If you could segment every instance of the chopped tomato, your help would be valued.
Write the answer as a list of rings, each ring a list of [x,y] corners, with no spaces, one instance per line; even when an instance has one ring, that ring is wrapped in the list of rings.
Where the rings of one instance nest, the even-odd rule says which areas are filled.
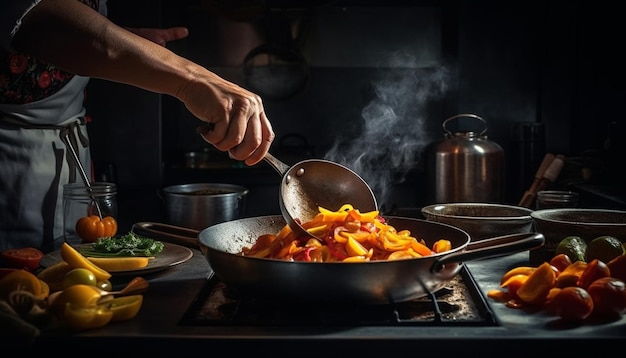
[[[8,267],[29,270],[27,271],[34,272],[40,267],[40,261],[44,255],[43,252],[35,248],[29,247],[24,248],[20,248],[10,249],[3,250],[1,255],[4,265]]]

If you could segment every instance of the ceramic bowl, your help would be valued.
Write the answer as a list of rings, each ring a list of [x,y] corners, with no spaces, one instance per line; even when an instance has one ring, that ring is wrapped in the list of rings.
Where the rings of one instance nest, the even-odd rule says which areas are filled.
[[[554,249],[562,239],[568,236],[580,236],[588,243],[596,237],[608,235],[616,237],[622,242],[626,242],[626,211],[603,209],[559,208],[547,209],[537,210],[531,213],[536,230],[544,235],[546,241],[545,246],[548,249]]]

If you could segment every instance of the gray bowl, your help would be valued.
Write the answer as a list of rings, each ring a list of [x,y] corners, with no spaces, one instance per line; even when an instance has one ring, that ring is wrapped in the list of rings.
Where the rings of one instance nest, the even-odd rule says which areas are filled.
[[[626,240],[626,211],[602,209],[557,208],[559,209],[548,209],[536,210],[530,214],[533,220],[537,231],[543,234],[545,238],[545,247],[548,249],[555,249],[559,242],[564,238],[568,236],[579,236],[588,243],[596,237],[608,235],[615,237],[624,243]]]
[[[509,205],[488,203],[446,203],[426,206],[421,209],[422,213],[427,220],[441,222],[455,226],[465,231],[469,234],[473,241],[494,237],[517,233],[531,232],[533,221],[530,215],[532,210],[527,208]]]

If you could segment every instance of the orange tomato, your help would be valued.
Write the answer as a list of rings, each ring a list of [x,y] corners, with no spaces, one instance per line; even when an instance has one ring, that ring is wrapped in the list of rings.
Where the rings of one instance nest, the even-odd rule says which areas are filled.
[[[622,281],[613,277],[603,277],[592,282],[587,289],[594,302],[594,313],[603,316],[616,317],[626,312],[626,284]]]
[[[101,219],[96,215],[91,215],[89,216],[83,217],[78,220],[75,227],[77,235],[86,242],[94,242],[103,237],[113,237],[117,232],[118,225],[116,219],[110,216],[105,217]]]
[[[553,299],[551,303],[555,313],[564,320],[572,322],[576,322],[584,320],[591,314],[594,309],[594,302],[589,292],[580,287],[570,286],[560,289],[560,290]]]

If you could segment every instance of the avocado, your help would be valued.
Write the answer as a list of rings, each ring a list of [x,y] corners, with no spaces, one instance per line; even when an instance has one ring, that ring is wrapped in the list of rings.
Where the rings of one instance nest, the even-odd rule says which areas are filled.
[[[557,246],[555,251],[555,255],[562,254],[566,254],[570,258],[572,262],[581,261],[585,261],[585,253],[587,248],[587,244],[581,237],[577,236],[568,236],[563,239],[560,242]]]

